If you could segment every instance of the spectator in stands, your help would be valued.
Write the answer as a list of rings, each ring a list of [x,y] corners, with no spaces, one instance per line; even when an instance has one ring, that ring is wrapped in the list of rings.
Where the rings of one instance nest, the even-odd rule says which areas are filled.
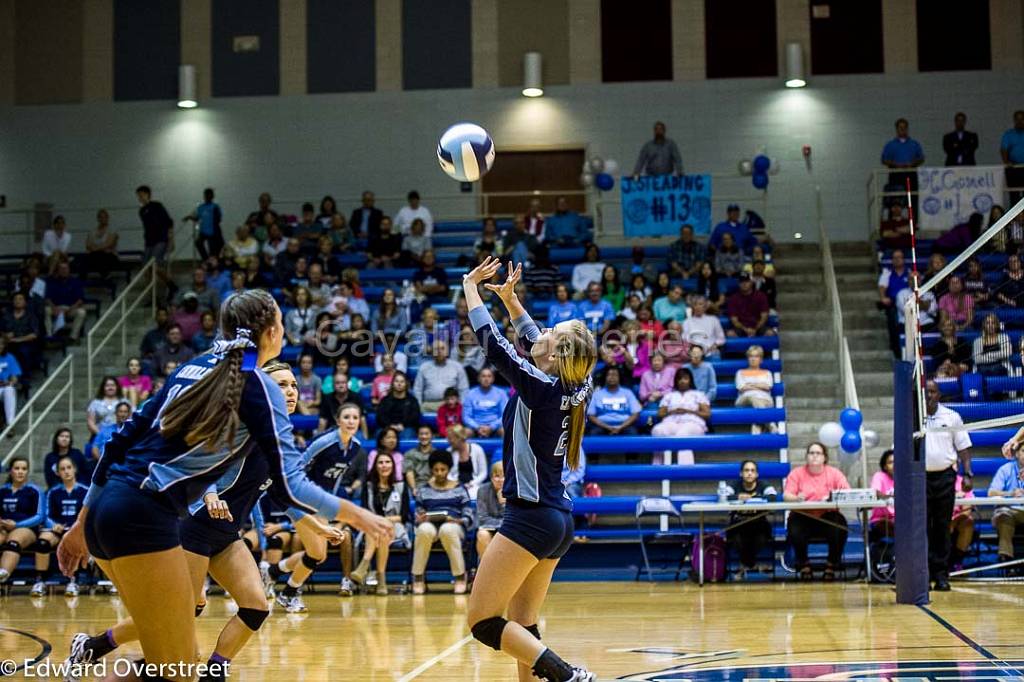
[[[981,233],[984,221],[984,217],[981,213],[973,212],[965,223],[961,223],[940,235],[933,244],[933,251],[951,256],[955,256],[968,248],[978,237]]]
[[[306,201],[301,208],[301,218],[299,223],[293,226],[291,235],[300,241],[300,250],[305,254],[310,255],[314,252],[320,236],[326,231],[325,226],[315,219],[315,211],[312,203]]]
[[[272,201],[272,196],[267,192],[263,192],[258,197],[258,208],[247,217],[246,222],[250,224],[261,225],[278,221],[278,213],[271,207]]]
[[[48,279],[46,284],[45,313],[44,321],[48,337],[70,324],[71,328],[69,337],[72,342],[78,342],[86,316],[84,304],[84,286],[81,280],[71,275],[70,264],[66,261],[61,261],[57,266],[54,275]]]
[[[923,164],[925,159],[923,150],[920,144],[909,136],[909,122],[904,118],[900,118],[895,121],[896,137],[886,143],[881,154],[881,163],[887,167],[894,169],[906,169],[915,168]],[[890,178],[890,183],[898,183],[902,180],[893,180],[894,173]],[[912,180],[912,188],[916,190],[916,180]],[[915,174],[898,174],[902,176],[912,176]]]
[[[284,323],[286,337],[289,344],[295,346],[300,346],[307,342],[310,336],[316,334],[316,321],[321,310],[312,303],[311,297],[308,288],[299,285],[294,292],[295,307],[290,309],[286,314]]]
[[[313,355],[303,354],[299,360],[299,373],[296,378],[298,391],[297,413],[304,415],[318,414],[322,395],[322,379],[313,372],[314,364]]]
[[[555,301],[548,306],[547,319],[547,325],[552,327],[561,322],[574,319],[581,319],[581,315],[576,304],[570,298],[568,289],[565,284],[560,283],[555,288]]]
[[[975,152],[978,147],[978,134],[965,130],[967,118],[963,112],[957,112],[954,117],[954,131],[943,135],[943,148],[946,154],[945,166],[975,166]]]
[[[467,392],[463,408],[463,423],[472,435],[483,438],[500,437],[504,435],[502,416],[509,399],[507,393],[504,389],[494,386],[495,377],[494,372],[491,368],[485,366],[478,374],[479,385],[472,388]]]
[[[985,376],[1006,376],[1010,370],[1010,359],[1012,355],[1012,346],[1009,336],[1001,331],[998,317],[993,313],[989,313],[983,320],[981,334],[973,341],[972,356],[974,371]]]
[[[700,265],[698,276],[698,280],[695,294],[704,296],[708,303],[708,310],[711,314],[716,315],[724,308],[726,301],[724,290],[720,289],[718,275],[715,271],[714,266],[711,262],[706,261]]]
[[[399,442],[398,432],[389,427],[383,427],[378,431],[376,439],[376,447],[369,453],[368,462],[368,467],[369,471],[373,471],[377,455],[391,456],[397,477],[401,479],[403,468],[403,457],[401,452],[397,450]]]
[[[86,278],[91,272],[98,272],[103,278],[107,280],[109,273],[121,266],[117,251],[119,236],[117,232],[109,228],[109,213],[104,209],[100,209],[97,213],[97,224],[94,230],[87,234],[85,244],[86,253],[77,260],[80,276]]]
[[[664,123],[657,120],[654,124],[654,138],[644,144],[640,151],[633,174],[635,180],[642,174],[649,175],[683,174],[683,164],[679,150],[674,140],[666,137],[666,127]]]
[[[215,314],[211,311],[207,310],[202,313],[200,317],[200,329],[193,335],[191,345],[192,349],[197,356],[208,351],[212,346],[218,335]]]
[[[633,371],[635,367],[635,361],[629,350],[627,342],[629,338],[626,331],[614,329],[599,339],[599,355],[606,368],[616,367],[619,371],[620,382],[626,389],[632,389],[634,382]]]
[[[747,350],[746,355],[749,367],[736,371],[735,384],[738,395],[735,403],[737,407],[770,408],[775,405],[771,394],[774,384],[774,380],[771,372],[760,367],[764,357],[764,349],[758,345],[752,345]],[[756,424],[752,428],[752,433],[756,435],[763,432],[765,426]],[[774,433],[776,429],[775,424],[768,424],[768,430]]]
[[[588,244],[585,249],[583,262],[575,265],[572,272],[571,281],[574,292],[574,297],[578,300],[582,299],[591,283],[599,283],[605,266],[601,259],[599,250],[596,244]]]
[[[195,245],[201,259],[205,260],[210,256],[219,256],[224,246],[224,240],[221,228],[222,212],[218,204],[214,202],[214,191],[211,187],[203,190],[203,200],[192,213],[185,217],[185,221],[194,221],[198,228],[195,240]]]
[[[714,366],[704,362],[705,356],[705,350],[700,344],[692,343],[689,348],[689,362],[682,366],[691,371],[694,381],[694,387],[707,396],[709,402],[713,403],[717,397],[717,379]]]
[[[68,458],[76,465],[76,477],[79,482],[87,485],[90,483],[92,468],[89,461],[81,451],[73,446],[73,433],[71,429],[66,427],[61,427],[56,430],[52,439],[51,450],[44,456],[43,471],[47,489],[59,484],[61,479],[58,469],[58,465],[61,459]]]
[[[157,276],[167,287],[170,293],[176,292],[176,287],[170,279],[165,267],[168,255],[173,246],[173,221],[162,203],[152,199],[152,189],[146,185],[140,185],[135,189],[136,196],[140,204],[139,215],[143,226],[144,236],[143,264],[152,259],[156,261],[157,267]]]
[[[332,286],[338,284],[342,268],[334,254],[334,246],[330,236],[325,234],[320,236],[318,240],[316,253],[312,257],[311,264],[316,264],[321,268],[324,275],[324,280]]]
[[[479,374],[486,364],[486,356],[477,341],[471,325],[467,322],[463,325],[455,342],[454,351],[451,357],[465,369],[469,383],[474,385],[478,380]],[[522,295],[519,300],[523,300]]]
[[[392,220],[385,215],[380,221],[375,235],[369,239],[368,253],[371,265],[375,268],[391,268],[398,265],[401,257],[402,241],[401,235],[392,232]]]
[[[132,404],[124,400],[120,400],[116,404],[114,412],[114,422],[103,425],[96,434],[92,441],[90,455],[93,461],[98,461],[102,455],[106,445],[112,437],[130,417],[133,409]]]
[[[918,322],[921,330],[926,332],[934,329],[938,309],[935,292],[940,288],[936,287],[919,295]],[[898,325],[896,329],[898,345],[898,336],[904,330],[906,305],[914,293],[914,289],[920,276],[916,273],[911,272],[908,278],[909,286],[900,290],[895,299],[895,307]],[[899,354],[898,346],[895,353]]]
[[[550,247],[574,247],[588,241],[588,232],[584,218],[574,211],[570,210],[567,198],[559,195],[556,199],[556,211],[546,218],[545,225],[545,237],[544,242]]]
[[[254,259],[258,259],[260,248],[259,242],[251,235],[249,226],[244,224],[235,229],[235,238],[226,243],[224,250],[226,257],[231,259],[238,268],[245,269],[249,266],[249,262]]]
[[[464,594],[466,590],[465,564],[462,547],[466,532],[472,528],[473,512],[470,503],[471,498],[465,486],[449,476],[452,466],[452,455],[444,451],[434,451],[428,459],[432,477],[417,490],[416,527],[412,571],[413,585],[413,594],[424,594],[426,590],[424,574],[432,545],[439,539],[449,559],[452,573],[455,580],[454,590],[456,594]]]
[[[47,271],[53,275],[59,262],[70,260],[70,247],[73,236],[67,231],[65,218],[61,215],[57,215],[53,220],[52,227],[44,232],[41,246],[43,254],[47,260]]]
[[[1002,161],[1005,167],[1005,183],[1010,192],[1010,206],[1016,204],[1024,193],[1024,150],[1024,110],[1016,110],[1013,115],[1014,127],[1005,131],[1001,139],[1000,150]]]
[[[355,236],[352,229],[348,225],[344,216],[339,213],[335,213],[331,218],[327,235],[331,240],[333,250],[337,253],[341,254],[351,252],[355,245]]]
[[[190,345],[194,336],[198,331],[200,327],[200,315],[198,301],[196,295],[192,292],[186,292],[182,300],[182,305],[177,309],[172,317],[172,323],[180,327],[182,334],[182,338],[185,343]]]
[[[144,360],[152,361],[158,348],[165,343],[169,322],[169,313],[166,307],[158,306],[154,317],[155,323],[155,327],[147,332],[140,343],[140,352]]]
[[[658,348],[665,356],[666,360],[666,364],[681,366],[686,363],[688,357],[689,343],[685,340],[682,330],[682,324],[676,320],[670,320],[665,326],[665,330],[658,340]]]
[[[654,281],[663,269],[658,263],[656,259],[647,257],[646,252],[643,246],[636,245],[631,248],[631,263],[628,273],[622,273],[631,277],[642,276],[646,282]]]
[[[476,511],[477,515],[477,530],[476,545],[478,560],[482,559],[486,550],[501,524],[505,508],[505,498],[502,491],[504,480],[504,470],[501,460],[492,463],[490,470],[490,485],[481,485],[478,490]]]
[[[339,213],[333,196],[329,195],[325,195],[320,202],[318,212],[315,219],[320,223],[325,230],[329,228],[333,221],[333,216]]]
[[[408,450],[403,454],[403,473],[405,481],[414,495],[419,487],[427,483],[431,475],[429,464],[429,457],[434,452],[433,441],[434,434],[430,426],[421,424],[416,431],[417,446]]]
[[[736,244],[732,232],[724,232],[719,246],[715,252],[715,270],[719,275],[727,277],[733,277],[742,271],[744,258],[743,253]]]
[[[195,297],[199,310],[219,310],[220,302],[220,297],[219,292],[212,288],[208,283],[206,270],[200,266],[193,271],[192,284],[191,288],[184,290],[178,292],[174,299],[174,306],[182,306],[186,294],[191,294]]]
[[[727,531],[727,541],[735,546],[740,558],[741,568],[739,579],[745,577],[745,571],[756,570],[757,557],[764,548],[770,546],[773,540],[772,528],[768,519],[756,512],[731,512],[729,525],[734,527]],[[733,492],[729,495],[729,499],[743,502],[755,498],[774,503],[778,494],[774,487],[763,482],[759,477],[758,465],[754,460],[743,460],[740,466],[740,476],[731,486]]]
[[[933,358],[936,369],[936,375],[951,378],[957,378],[964,372],[968,372],[972,358],[972,349],[968,344],[957,337],[956,325],[947,317],[939,322],[940,338],[927,349],[927,354]]]
[[[0,397],[3,403],[6,425],[11,425],[14,421],[16,413],[16,403],[18,386],[22,373],[20,366],[15,356],[8,352],[6,341],[0,336]],[[13,431],[8,436],[13,437]]]
[[[726,220],[716,225],[711,234],[708,241],[708,247],[710,251],[716,251],[721,248],[725,234],[732,234],[735,245],[741,253],[750,250],[757,242],[751,233],[748,226],[740,221],[740,207],[736,204],[730,204],[727,208]]]
[[[405,309],[398,306],[395,291],[387,287],[382,293],[380,304],[371,321],[371,328],[374,335],[381,333],[399,335],[405,334],[409,326],[409,319]]]
[[[468,440],[470,433],[462,424],[455,424],[448,428],[446,437],[448,441],[453,464],[449,474],[449,478],[457,481],[465,486],[471,498],[475,498],[478,489],[487,479],[489,471],[488,466],[488,459],[480,444]]]
[[[351,364],[348,358],[343,355],[334,359],[333,372],[322,379],[321,391],[323,396],[330,394],[335,391],[334,382],[334,374],[340,371],[348,377],[348,387],[350,391],[357,394],[361,392],[363,382],[359,379],[351,375]]]
[[[974,538],[975,522],[975,511],[973,507],[961,505],[955,505],[949,529],[952,536],[952,546],[949,563],[952,570],[958,570],[969,550]],[[963,476],[957,475],[955,483],[955,500],[968,499],[975,497],[973,490],[963,491]]]
[[[444,399],[445,388],[453,387],[459,390],[460,397],[464,396],[468,388],[468,380],[465,369],[457,362],[449,357],[449,347],[447,342],[442,339],[435,339],[433,346],[433,362],[423,362],[419,369],[413,387],[413,394],[422,409],[429,411],[436,411]]]
[[[1012,460],[1000,466],[993,477],[988,490],[988,496],[995,497],[1024,498],[1024,449],[1019,448],[1014,451]],[[1024,504],[1013,506],[998,507],[993,513],[992,522],[996,529],[999,541],[998,556],[999,563],[1014,560],[1014,536],[1018,526],[1024,524]]]
[[[4,501],[0,509],[0,584],[4,584],[15,570],[19,560],[21,551],[27,549],[35,543],[40,526],[45,521],[45,501],[43,493],[39,488],[29,481],[29,460],[21,456],[15,456],[9,462],[7,484],[0,488],[0,500]]]
[[[602,298],[610,303],[613,309],[617,313],[622,310],[625,300],[626,290],[625,286],[621,283],[618,270],[613,265],[607,265],[603,268],[601,278]]]
[[[395,223],[399,233],[404,236],[411,234],[413,222],[418,219],[422,221],[424,226],[424,235],[429,238],[433,233],[434,223],[431,211],[421,204],[420,194],[415,190],[411,190],[407,196],[408,205],[401,208],[395,216]]]
[[[414,395],[410,394],[408,378],[403,372],[396,372],[393,378],[389,392],[380,402],[377,408],[377,427],[390,426],[399,432],[401,439],[409,439],[414,436],[421,420],[421,410],[420,403]]]
[[[642,374],[638,393],[640,400],[645,403],[655,404],[660,402],[663,397],[673,390],[675,383],[675,367],[666,365],[664,355],[659,352],[655,352],[650,357],[650,367]]]
[[[439,322],[439,317],[435,308],[429,307],[422,311],[420,322],[412,326],[407,335],[407,349],[418,346],[422,348],[422,353],[414,353],[414,358],[421,354],[429,358],[433,353],[433,346],[435,339],[440,338],[447,341],[447,337]]]
[[[535,235],[530,233],[527,218],[524,214],[516,214],[513,219],[513,229],[506,234],[502,240],[503,256],[514,264],[526,263],[531,260],[533,255],[540,246],[540,241]]]
[[[231,289],[231,273],[223,265],[221,260],[216,257],[211,257],[204,262],[203,266],[206,272],[206,284],[217,294],[218,300],[223,300]]]
[[[116,379],[123,392],[124,399],[133,405],[140,405],[152,395],[152,381],[150,377],[142,372],[142,364],[139,358],[133,357],[128,360],[127,367],[127,373]]]
[[[693,376],[690,370],[684,367],[676,369],[674,380],[674,389],[660,400],[658,410],[658,423],[654,425],[651,432],[653,436],[672,437],[682,437],[703,436],[707,431],[707,420],[711,414],[710,402],[705,394],[695,389]],[[692,465],[694,462],[693,449],[685,449],[677,451],[677,464]],[[670,451],[665,453],[653,453],[653,464],[670,464]]]
[[[587,325],[593,334],[598,338],[607,332],[615,318],[615,310],[609,302],[602,298],[602,288],[599,283],[594,282],[589,285],[586,299],[580,301],[577,305],[579,316]]]
[[[367,482],[362,491],[362,505],[376,515],[383,516],[393,523],[394,537],[390,544],[377,544],[374,538],[366,535],[363,555],[361,561],[350,574],[351,580],[360,585],[364,582],[372,560],[376,554],[377,585],[375,591],[378,596],[387,596],[388,590],[386,579],[387,565],[391,546],[397,546],[407,549],[411,547],[408,526],[412,521],[410,501],[410,488],[397,472],[394,456],[379,451],[372,463]]]
[[[707,297],[697,293],[691,300],[692,309],[691,313],[683,322],[683,334],[686,341],[702,346],[705,355],[710,358],[719,358],[721,349],[726,343],[726,337],[720,321],[717,316],[706,314],[709,307]]]
[[[685,224],[680,228],[680,238],[669,245],[668,261],[670,272],[679,277],[687,279],[696,275],[699,268],[706,258],[706,250],[704,246],[694,239],[693,225]]]
[[[942,269],[946,268],[947,260],[943,254],[934,251],[929,258],[927,267],[922,275],[921,283],[926,283],[938,276]],[[948,280],[941,280],[933,290],[936,297],[941,296],[946,293],[948,286]]]
[[[179,325],[172,323],[167,328],[165,341],[153,354],[154,362],[157,368],[162,370],[168,362],[175,362],[180,365],[193,358],[195,354],[190,347],[184,344],[182,331]],[[163,375],[166,379],[167,374]]]
[[[647,342],[652,344],[657,342],[661,337],[664,332],[664,325],[658,320],[654,316],[652,305],[648,304],[642,306],[637,312],[637,320],[639,327],[639,334],[646,338]]]
[[[342,405],[349,403],[357,405],[361,410],[360,430],[366,439],[369,435],[366,414],[362,398],[359,393],[351,389],[349,376],[344,369],[335,369],[332,378],[333,390],[329,393],[323,393],[321,385],[320,401],[318,411],[313,413],[318,415],[318,427],[321,432],[331,424],[335,423]],[[378,427],[383,426],[378,423]]]
[[[880,223],[880,236],[886,248],[893,249],[907,248],[911,247],[910,226],[909,218],[904,214],[904,209],[901,204],[895,203],[888,207],[888,218]]]
[[[775,334],[774,330],[768,326],[769,306],[768,300],[763,292],[755,290],[751,276],[744,274],[739,275],[739,290],[729,297],[727,306],[731,327],[727,334],[731,337],[746,337],[771,336]]]
[[[504,253],[504,249],[501,238],[498,232],[496,220],[492,217],[485,217],[482,224],[483,225],[481,234],[474,242],[474,252],[475,262],[480,262],[485,256],[496,256]],[[467,265],[467,262],[460,262],[460,265]]]
[[[41,315],[42,307],[42,301],[45,296],[46,290],[46,280],[40,277],[41,264],[37,257],[30,257],[27,261],[20,275],[15,291],[22,291],[27,293],[29,305],[30,309],[34,308],[37,301],[38,303],[38,311]]]
[[[286,285],[292,281],[296,276],[299,261],[305,260],[300,251],[300,243],[298,239],[290,238],[287,242],[285,249],[276,256],[274,267],[274,278],[277,283],[281,285]]]
[[[308,270],[308,278],[305,284],[310,296],[310,303],[321,308],[325,308],[332,297],[332,289],[329,284],[325,281],[322,267],[317,263],[313,263]]]
[[[463,405],[461,404],[458,388],[450,387],[444,390],[444,400],[437,410],[437,422],[438,432],[441,437],[447,437],[448,429],[453,426],[461,425],[462,419]]]
[[[382,369],[373,379],[371,390],[371,402],[374,407],[378,406],[381,400],[388,395],[393,379],[397,372],[393,355],[386,353],[381,358]]]
[[[894,526],[895,514],[893,503],[895,486],[894,477],[894,452],[891,448],[882,453],[879,463],[879,470],[874,473],[869,486],[875,491],[877,499],[887,501],[889,506],[872,509],[870,517],[870,538],[876,542],[882,538],[894,538]]]
[[[101,380],[94,399],[88,405],[86,411],[86,419],[88,428],[91,435],[95,436],[103,426],[116,423],[116,407],[124,399],[122,390],[116,378],[112,376],[104,376]]]
[[[938,302],[938,309],[951,319],[959,330],[964,330],[972,324],[974,319],[974,300],[972,296],[964,291],[962,279],[957,275],[952,275],[949,279],[948,292],[941,297]]]
[[[985,279],[980,260],[975,257],[968,260],[968,271],[963,280],[964,290],[973,297],[975,309],[989,306],[991,295],[991,290]]]
[[[530,293],[545,298],[549,298],[560,284],[561,276],[559,268],[550,261],[550,252],[546,244],[541,244],[535,252],[533,261],[523,274],[523,282]]]
[[[619,369],[611,366],[605,370],[604,386],[595,390],[587,412],[589,422],[588,433],[596,435],[616,435],[620,434],[637,435],[637,429],[635,425],[643,408],[634,394],[629,390],[621,386]]]
[[[828,558],[823,574],[824,580],[834,580],[836,569],[842,566],[842,557],[848,534],[846,518],[837,511],[807,510],[799,513],[790,514],[787,529],[788,540],[794,550],[798,575],[802,580],[812,578],[811,568],[808,562],[808,544],[814,538],[824,537],[828,545]],[[832,491],[849,489],[850,485],[840,470],[828,465],[828,450],[823,444],[815,442],[807,446],[804,465],[792,469],[786,480],[784,498],[788,502],[821,501],[828,500]]]
[[[413,221],[408,234],[403,236],[402,245],[402,251],[405,264],[410,267],[420,267],[425,253],[433,250],[433,246],[431,238],[425,235],[425,229],[424,222],[418,218]]]
[[[18,360],[26,380],[38,366],[42,348],[39,336],[40,324],[38,317],[29,310],[28,303],[28,297],[24,291],[19,291],[12,294],[11,305],[10,309],[4,312],[0,328],[9,350]]]
[[[546,228],[545,217],[542,212],[540,199],[534,198],[530,200],[529,209],[526,214],[526,219],[527,233],[535,239],[537,244],[543,243],[546,238]]]
[[[1024,307],[1024,268],[1022,268],[1020,256],[1016,254],[1010,254],[1007,260],[1007,270],[1005,276],[995,289],[996,299],[1003,304],[1012,307]]]
[[[901,316],[900,311],[898,311],[896,301],[900,291],[909,287],[909,276],[910,272],[906,265],[904,253],[898,249],[892,252],[891,267],[883,269],[878,281],[879,299],[879,304],[886,316],[889,335],[890,347],[895,356],[900,357],[901,353],[899,338],[901,331],[897,323]]]
[[[686,302],[683,297],[683,289],[681,285],[677,284],[672,286],[667,295],[654,301],[653,308],[653,312],[656,318],[663,323],[672,320],[682,322],[687,318],[686,306]]]
[[[353,210],[348,223],[356,236],[366,238],[372,241],[379,233],[381,222],[384,216],[381,210],[375,207],[375,194],[371,191],[363,191],[361,201],[361,206]]]
[[[431,249],[423,253],[421,267],[413,274],[412,281],[417,294],[432,299],[437,299],[446,296],[448,291],[448,280],[446,271],[436,263],[436,255]]]
[[[749,275],[754,285],[754,290],[764,294],[767,298],[770,309],[775,309],[777,304],[777,287],[774,277],[770,277],[765,274],[766,263],[762,260],[755,260],[752,264],[752,271]],[[742,274],[747,274],[745,270]]]
[[[635,295],[641,304],[645,303],[649,301],[653,301],[652,293],[652,289],[644,275],[639,273],[633,275],[630,284],[630,286],[626,293],[627,299],[631,296]]]
[[[627,321],[636,321],[639,311],[643,306],[643,302],[637,293],[633,292],[627,294],[626,303],[625,307],[620,311],[615,323],[618,327]]]
[[[743,272],[753,275],[754,267],[754,262],[759,260],[764,262],[763,277],[774,280],[776,272],[771,253],[767,252],[762,244],[756,244],[752,249],[750,255],[744,258]]]
[[[667,295],[672,286],[670,276],[668,272],[660,272],[653,281],[651,285],[651,289],[650,300],[654,300],[660,297]]]

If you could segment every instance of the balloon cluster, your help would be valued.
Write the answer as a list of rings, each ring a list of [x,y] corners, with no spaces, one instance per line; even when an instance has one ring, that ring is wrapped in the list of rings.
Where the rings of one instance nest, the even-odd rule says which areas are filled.
[[[741,176],[751,176],[753,186],[757,189],[766,189],[768,185],[768,173],[771,168],[772,164],[771,160],[763,153],[759,153],[752,159],[742,159],[738,165],[738,170]]]
[[[614,186],[615,180],[614,176],[619,173],[619,164],[613,159],[603,159],[597,155],[584,162],[583,171],[580,177],[581,184],[585,189],[594,186],[601,191],[610,191]]]
[[[877,432],[870,430],[862,430],[863,417],[860,411],[853,408],[847,407],[840,414],[839,422],[828,422],[822,425],[819,430],[819,441],[828,447],[834,447],[839,446],[844,454],[856,454],[864,447],[874,447],[878,445],[879,439]]]

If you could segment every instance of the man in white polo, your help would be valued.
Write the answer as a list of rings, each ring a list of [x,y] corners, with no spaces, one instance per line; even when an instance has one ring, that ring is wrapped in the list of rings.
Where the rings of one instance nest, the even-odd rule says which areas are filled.
[[[934,589],[938,591],[949,591],[948,565],[951,546],[949,525],[956,499],[955,487],[958,461],[962,463],[963,471],[962,489],[967,492],[973,488],[973,477],[970,448],[972,443],[966,430],[943,431],[930,430],[940,428],[963,428],[963,422],[959,414],[939,404],[941,393],[936,383],[930,380],[926,383],[926,430],[924,442],[926,469],[927,529],[930,579],[934,582]]]

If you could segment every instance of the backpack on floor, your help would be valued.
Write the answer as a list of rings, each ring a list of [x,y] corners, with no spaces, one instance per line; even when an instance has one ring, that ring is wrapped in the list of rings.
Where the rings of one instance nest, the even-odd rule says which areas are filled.
[[[704,548],[703,569],[705,582],[719,582],[724,581],[726,573],[727,546],[725,538],[721,535],[712,533],[704,535]],[[697,581],[700,571],[700,554],[696,542],[692,549],[691,559],[692,579]]]

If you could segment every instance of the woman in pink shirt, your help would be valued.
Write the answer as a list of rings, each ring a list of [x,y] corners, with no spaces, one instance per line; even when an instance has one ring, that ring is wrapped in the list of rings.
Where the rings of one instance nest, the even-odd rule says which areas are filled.
[[[639,390],[639,397],[642,402],[658,403],[666,395],[672,391],[674,387],[675,367],[666,366],[664,356],[656,351],[650,358],[650,368],[644,372],[641,378]]]
[[[132,357],[127,364],[128,373],[119,377],[117,381],[123,390],[125,399],[135,405],[139,405],[147,399],[153,391],[152,381],[150,377],[142,373],[142,364],[138,358]]]
[[[959,332],[970,326],[974,317],[974,300],[972,295],[964,291],[963,280],[958,276],[954,275],[949,278],[948,292],[941,296],[938,303],[939,310],[946,313]]]
[[[951,566],[956,566],[962,563],[970,547],[974,534],[975,527],[974,508],[957,505],[954,510],[950,526],[950,530],[954,540],[949,562]],[[962,488],[962,478],[958,473],[955,483],[955,493],[957,499],[967,499],[975,497],[973,490],[964,492]]]
[[[376,375],[372,383],[371,394],[371,402],[375,407],[388,394],[393,379],[396,372],[396,367],[394,359],[391,354],[383,354],[381,358],[382,371]]]
[[[893,505],[894,485],[893,473],[894,469],[894,454],[892,450],[887,450],[882,454],[879,464],[879,470],[873,476],[869,486],[876,491],[878,499],[888,501],[887,507],[872,509],[870,517],[870,537],[873,542],[885,537],[893,537],[895,513]]]
[[[828,557],[822,579],[831,580],[835,579],[835,570],[841,563],[848,533],[846,518],[836,510],[806,510],[790,512],[787,529],[788,541],[792,545],[796,558],[796,568],[800,579],[809,579],[813,576],[808,560],[808,546],[811,540],[822,538],[828,543]],[[828,465],[828,448],[819,442],[813,442],[806,448],[805,465],[792,470],[785,481],[784,500],[788,502],[827,501],[833,490],[850,489],[849,483],[841,471]]]

